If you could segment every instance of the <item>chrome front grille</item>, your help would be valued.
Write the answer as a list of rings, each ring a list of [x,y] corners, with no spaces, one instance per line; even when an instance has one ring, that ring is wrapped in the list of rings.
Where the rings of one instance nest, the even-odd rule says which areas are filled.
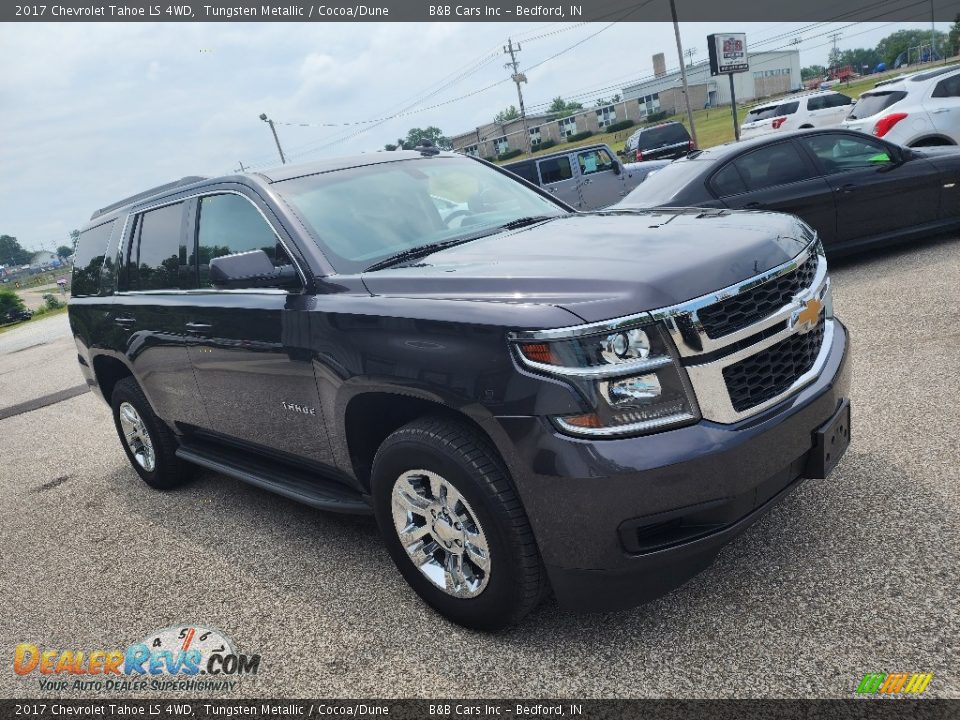
[[[747,291],[712,305],[702,308],[698,313],[699,320],[706,335],[714,340],[751,325],[791,302],[796,295],[810,286],[816,274],[819,257],[815,252],[801,265],[793,271],[773,278]]]

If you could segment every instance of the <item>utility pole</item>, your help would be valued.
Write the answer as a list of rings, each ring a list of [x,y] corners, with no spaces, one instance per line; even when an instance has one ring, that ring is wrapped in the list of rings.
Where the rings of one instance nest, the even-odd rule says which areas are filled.
[[[262,121],[267,122],[272,132],[280,157],[282,164],[285,164],[285,157],[281,147],[279,139],[273,121],[267,117],[266,113],[262,113],[259,117]]]
[[[931,0],[931,64],[933,64],[935,60],[936,48],[935,23],[934,4],[933,0]]]
[[[511,78],[516,84],[518,95],[520,113],[524,135],[524,145],[529,154],[532,150],[530,139],[525,113],[521,84],[527,82],[526,76],[519,71],[518,63],[516,60],[515,53],[521,51],[519,41],[516,47],[513,46],[512,39],[508,38],[508,45],[504,47],[504,54],[509,54],[511,58],[510,62],[505,64],[504,67],[513,70]]]
[[[839,55],[838,42],[842,33],[836,32],[829,36],[833,44],[832,50],[830,54],[829,60],[832,60],[833,67],[827,70],[839,70]]]
[[[674,28],[682,81],[687,116],[690,127],[690,133],[695,146],[699,147],[689,98],[687,77],[686,72],[686,67],[684,63],[683,52],[680,36],[676,9],[675,0],[670,0],[670,5]]]
[[[693,67],[693,56],[697,54],[698,51],[697,48],[687,48],[684,52],[688,59],[687,63],[688,67]]]

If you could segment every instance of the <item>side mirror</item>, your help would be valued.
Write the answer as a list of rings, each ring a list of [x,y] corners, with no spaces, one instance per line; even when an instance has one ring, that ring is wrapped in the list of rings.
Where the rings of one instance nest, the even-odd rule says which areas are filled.
[[[616,160],[613,160],[612,165],[612,169],[615,175],[620,175],[622,171],[621,163]]]
[[[261,249],[213,258],[210,262],[209,271],[210,282],[216,287],[223,289],[273,288],[291,288],[299,285],[299,278],[293,265],[274,266],[266,252]]]

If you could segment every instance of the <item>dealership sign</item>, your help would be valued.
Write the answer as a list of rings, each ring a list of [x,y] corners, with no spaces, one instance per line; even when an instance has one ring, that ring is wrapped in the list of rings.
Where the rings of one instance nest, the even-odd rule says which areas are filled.
[[[742,33],[716,33],[708,36],[709,59],[711,75],[738,73],[747,71],[749,67],[747,57],[746,35]]]

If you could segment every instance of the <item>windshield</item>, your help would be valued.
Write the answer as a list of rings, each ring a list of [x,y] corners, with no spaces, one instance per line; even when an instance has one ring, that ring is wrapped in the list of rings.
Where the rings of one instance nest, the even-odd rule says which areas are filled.
[[[433,157],[421,159],[398,161],[301,177],[277,183],[273,186],[297,213],[338,273],[358,272],[398,253],[431,244],[471,238],[494,232],[502,226],[522,218],[565,215],[567,211],[515,180],[478,162],[463,158]]]
[[[617,207],[636,208],[644,208],[668,205],[673,202],[678,193],[696,178],[701,177],[708,168],[713,165],[713,161],[693,160],[682,159],[673,162],[648,175],[646,179],[631,192],[627,196]]]
[[[656,126],[645,130],[638,136],[638,149],[655,149],[667,145],[680,143],[689,141],[689,135],[684,126],[678,123],[667,124],[669,125]]]
[[[902,91],[887,91],[881,92],[864,93],[859,98],[848,116],[849,119],[860,119],[870,117],[882,111],[906,97],[906,93]]]

